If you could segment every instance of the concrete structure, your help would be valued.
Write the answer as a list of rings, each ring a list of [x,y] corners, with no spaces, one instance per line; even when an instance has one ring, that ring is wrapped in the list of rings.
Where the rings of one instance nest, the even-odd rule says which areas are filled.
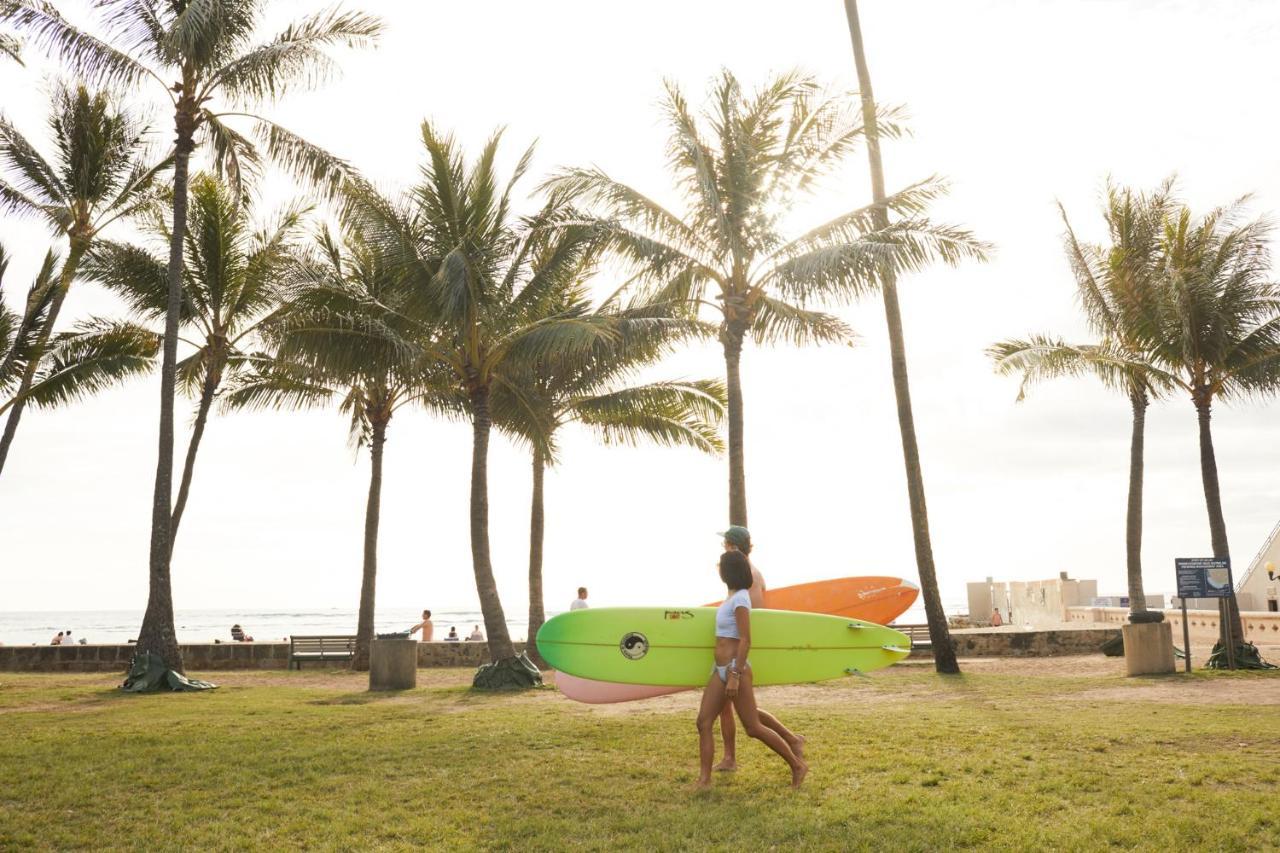
[[[1129,601],[1129,596],[1099,596],[1086,603],[1094,607],[1119,607],[1128,609]],[[1165,596],[1161,594],[1145,594],[1145,605],[1148,610],[1162,610],[1166,608]]]
[[[1060,625],[1067,622],[1067,608],[1089,604],[1097,595],[1097,581],[1070,579],[1066,572],[1061,572],[1058,578],[1040,581],[995,582],[990,576],[983,582],[967,584],[970,620],[975,626],[990,625],[992,610],[998,608],[1006,624],[1045,627]]]
[[[1280,523],[1278,523],[1257,553],[1243,575],[1237,578],[1237,602],[1241,611],[1280,612]]]
[[[404,690],[416,687],[418,656],[418,641],[411,639],[373,639],[370,653],[369,690]]]
[[[1171,625],[1167,622],[1154,623],[1124,624],[1122,630],[1127,676],[1155,674],[1166,674],[1175,672],[1175,660]]]
[[[1245,640],[1259,647],[1280,647],[1280,613],[1254,611],[1241,613],[1245,631]],[[1205,650],[1217,641],[1219,616],[1218,610],[1188,610],[1189,631],[1193,648]],[[1127,622],[1128,610],[1124,608],[1073,607],[1069,609],[1068,617],[1071,624],[1082,626],[1121,625]],[[1171,624],[1174,643],[1180,646],[1182,642],[1182,619],[1181,610],[1167,609],[1165,613],[1165,624]]]
[[[17,646],[0,645],[0,671],[67,672],[114,672],[123,675],[135,650],[133,645],[77,645],[66,646],[33,645]],[[194,644],[182,645],[185,667],[192,672],[255,669],[288,669],[289,643],[250,643]],[[475,667],[490,660],[486,642],[433,642],[417,644],[417,663],[420,668],[447,667]],[[343,669],[344,664],[312,664],[304,673],[314,668]],[[518,642],[514,644],[517,654],[524,650],[525,644]]]

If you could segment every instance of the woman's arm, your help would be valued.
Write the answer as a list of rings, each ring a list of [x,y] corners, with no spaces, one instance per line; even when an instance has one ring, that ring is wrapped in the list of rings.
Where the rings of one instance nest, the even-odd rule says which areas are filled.
[[[740,606],[734,609],[735,620],[738,628],[739,638],[738,648],[730,667],[726,681],[726,695],[731,700],[736,697],[740,682],[740,672],[745,666],[751,643],[750,634],[750,608],[746,606]]]

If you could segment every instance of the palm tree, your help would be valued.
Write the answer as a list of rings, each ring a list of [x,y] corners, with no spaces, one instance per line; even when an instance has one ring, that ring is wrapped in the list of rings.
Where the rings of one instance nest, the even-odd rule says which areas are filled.
[[[282,282],[296,259],[296,242],[305,208],[295,204],[261,230],[254,231],[252,217],[229,186],[210,175],[197,175],[190,183],[191,208],[184,241],[183,306],[179,339],[196,349],[176,365],[182,389],[198,401],[181,480],[170,523],[171,548],[189,497],[196,458],[214,400],[223,383],[250,366],[259,329],[280,308]],[[140,246],[105,241],[92,250],[85,264],[85,276],[120,294],[137,314],[150,321],[165,318],[168,294],[165,258]],[[168,242],[169,230],[163,216],[155,216],[149,229],[162,245]]]
[[[905,348],[905,341],[896,287],[897,277],[904,270],[882,263],[876,273],[883,299],[890,346],[891,368],[895,392],[907,483],[917,565],[937,672],[953,674],[959,671],[939,590],[928,524],[927,505],[910,393]],[[880,229],[891,227],[892,197],[886,195],[880,148],[881,132],[862,36],[856,0],[844,0],[857,73],[866,140],[873,200],[873,224]]]
[[[89,91],[85,86],[59,87],[53,93],[49,124],[56,154],[46,159],[7,118],[0,117],[0,161],[5,177],[0,177],[0,209],[38,218],[69,243],[58,277],[43,280],[41,285],[30,292],[20,323],[17,338],[31,343],[0,441],[0,472],[4,466],[45,350],[83,257],[105,229],[151,202],[157,177],[169,163],[147,158],[149,129],[105,93]],[[0,374],[11,373],[19,353],[11,346],[3,352]]]
[[[871,209],[855,209],[790,240],[781,233],[783,215],[841,161],[863,135],[863,123],[836,98],[823,95],[814,80],[794,73],[777,77],[756,93],[745,93],[734,75],[724,70],[711,87],[710,107],[698,121],[677,85],[667,82],[664,109],[671,130],[668,160],[688,208],[682,216],[596,168],[564,170],[547,184],[556,192],[596,208],[613,249],[633,267],[642,290],[652,302],[713,307],[719,314],[719,334],[725,358],[728,402],[729,523],[747,525],[740,358],[748,333],[759,343],[786,341],[795,343],[848,341],[851,330],[837,317],[805,307],[812,301],[843,301],[872,290],[878,264],[913,269],[938,256],[951,262],[983,251],[967,232],[933,226],[918,217],[873,231]],[[917,216],[941,188],[927,181],[893,197],[886,203],[906,215]]]
[[[57,256],[52,252],[47,253],[30,293],[45,293],[45,301],[36,312],[37,324],[26,329],[27,338],[22,340],[22,316],[4,307],[3,279],[8,263],[7,253],[0,246],[0,347],[18,353],[9,374],[0,374],[0,415],[7,412],[20,402],[32,404],[40,408],[52,408],[84,398],[126,379],[150,370],[159,347],[158,336],[137,329],[131,324],[92,318],[79,323],[71,330],[47,339],[41,333],[49,300],[61,275]],[[31,377],[21,394],[9,390],[19,377]],[[33,357],[37,340],[41,340],[39,359]]]
[[[398,313],[417,327],[408,342],[448,368],[456,394],[464,401],[473,431],[470,514],[473,567],[493,663],[515,657],[494,578],[489,547],[487,468],[489,439],[493,423],[492,396],[495,386],[518,383],[514,376],[538,359],[553,359],[590,351],[597,342],[617,336],[616,325],[563,307],[560,271],[593,250],[598,238],[591,227],[572,223],[571,211],[554,198],[532,217],[518,218],[512,211],[511,194],[530,164],[532,149],[525,151],[507,182],[501,183],[494,168],[501,134],[494,134],[473,163],[468,164],[454,139],[425,122],[421,132],[428,157],[421,181],[410,189],[402,203],[388,203],[366,188],[353,187],[351,206],[365,232],[406,276],[414,295]],[[371,327],[362,332],[370,338],[387,335],[385,330]],[[665,321],[636,319],[632,325],[661,324]],[[351,350],[366,345],[355,337]],[[329,358],[351,358],[335,353]]]
[[[1066,230],[1066,247],[1076,282],[1078,300],[1091,330],[1101,338],[1097,343],[1073,344],[1052,336],[1036,335],[999,342],[987,350],[1000,374],[1022,374],[1021,401],[1030,383],[1061,377],[1091,377],[1128,397],[1132,411],[1129,488],[1126,521],[1126,550],[1131,622],[1162,621],[1163,613],[1146,610],[1141,561],[1145,420],[1150,402],[1173,388],[1173,378],[1150,360],[1142,339],[1142,325],[1149,318],[1160,284],[1162,270],[1160,245],[1165,217],[1172,206],[1170,182],[1148,196],[1108,185],[1104,213],[1112,245],[1105,247],[1079,241],[1064,211],[1060,208]]]
[[[402,276],[386,265],[374,247],[349,230],[341,243],[324,229],[317,237],[317,252],[298,268],[288,305],[267,328],[270,337],[289,350],[289,357],[257,357],[252,368],[237,376],[222,399],[226,408],[296,408],[323,405],[339,397],[339,409],[350,418],[350,434],[356,446],[369,446],[371,472],[365,520],[362,577],[353,669],[367,670],[374,628],[377,551],[385,442],[393,414],[407,406],[420,405],[455,416],[461,407],[444,386],[440,364],[416,349],[364,345],[355,351],[358,361],[343,361],[337,371],[325,372],[316,365],[326,363],[325,352],[347,348],[352,318],[376,310],[381,322],[394,322],[395,313],[407,296]]]
[[[1230,553],[1211,429],[1213,404],[1252,394],[1274,393],[1280,384],[1280,289],[1272,277],[1270,247],[1272,224],[1264,219],[1243,222],[1245,198],[1196,219],[1185,206],[1169,214],[1161,239],[1166,280],[1147,342],[1157,360],[1176,377],[1177,386],[1189,395],[1197,414],[1202,479],[1214,557],[1230,559]],[[1226,630],[1229,622],[1236,647],[1243,642],[1244,633],[1233,589],[1230,597],[1221,603],[1220,636],[1223,649],[1228,649]]]
[[[0,33],[0,56],[5,56],[21,65],[23,64],[21,58],[21,43],[11,35]]]
[[[162,363],[158,457],[152,512],[148,603],[138,639],[138,652],[154,652],[179,672],[183,666],[174,628],[169,567],[177,340],[182,302],[184,243],[187,217],[189,160],[198,143],[208,147],[217,170],[238,187],[243,175],[257,170],[261,159],[250,137],[234,128],[234,119],[247,119],[252,134],[262,140],[268,157],[304,179],[334,191],[352,174],[346,163],[260,115],[239,111],[216,111],[211,103],[220,96],[239,103],[272,100],[291,90],[315,84],[337,70],[336,62],[324,52],[333,45],[364,46],[377,39],[382,25],[376,17],[333,9],[299,20],[265,43],[251,42],[264,12],[263,0],[102,0],[97,5],[106,11],[105,24],[115,42],[99,39],[68,21],[47,0],[8,0],[0,15],[58,57],[70,71],[84,78],[133,86],[153,81],[170,101],[174,116],[174,182],[171,237],[167,271],[168,294]]]
[[[662,381],[626,385],[638,370],[658,360],[675,341],[698,328],[658,330],[658,334],[625,335],[616,340],[602,340],[590,353],[567,359],[539,359],[514,376],[517,382],[494,389],[493,404],[495,423],[529,443],[532,457],[532,493],[530,519],[528,648],[531,656],[538,661],[532,641],[545,619],[542,579],[544,531],[544,478],[546,469],[558,461],[557,433],[568,424],[577,423],[599,434],[606,444],[635,444],[645,439],[662,446],[686,446],[712,454],[724,451],[717,427],[724,415],[726,393],[721,381]],[[623,327],[640,312],[653,317],[651,309],[619,309],[611,299],[593,313],[605,322],[617,322]],[[568,289],[580,311],[587,308],[577,288],[594,272],[590,258],[584,258],[581,270],[566,269]]]

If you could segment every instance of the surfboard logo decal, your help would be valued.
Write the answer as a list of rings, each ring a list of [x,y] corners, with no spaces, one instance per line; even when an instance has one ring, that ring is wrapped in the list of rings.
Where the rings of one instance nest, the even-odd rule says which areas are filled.
[[[666,610],[664,613],[664,619],[669,620],[673,620],[690,619],[694,618],[693,612],[689,610]]]
[[[649,648],[649,642],[643,633],[631,632],[624,635],[619,645],[622,655],[629,660],[639,660],[645,656]]]

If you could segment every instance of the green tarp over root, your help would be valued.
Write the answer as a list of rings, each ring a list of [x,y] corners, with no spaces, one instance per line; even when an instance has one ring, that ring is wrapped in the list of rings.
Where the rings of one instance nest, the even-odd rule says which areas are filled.
[[[473,688],[489,690],[518,689],[525,689],[541,685],[542,679],[540,672],[525,653],[517,656],[482,665],[476,671],[473,682]]]
[[[147,652],[134,654],[126,679],[121,686],[124,691],[138,693],[165,691],[186,692],[216,689],[217,685],[206,681],[190,679],[168,667],[161,656]]]

